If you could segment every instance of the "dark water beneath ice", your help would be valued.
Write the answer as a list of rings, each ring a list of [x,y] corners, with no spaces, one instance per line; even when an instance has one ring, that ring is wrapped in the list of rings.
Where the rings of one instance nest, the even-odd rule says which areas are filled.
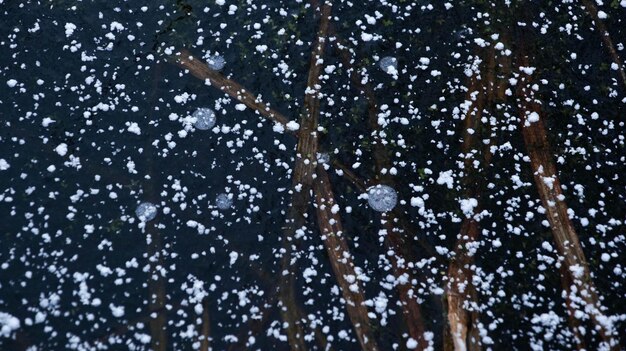
[[[193,1],[23,1],[0,1],[0,311],[20,320],[20,328],[0,338],[0,350],[150,349],[150,316],[165,315],[168,350],[198,350],[204,316],[198,306],[205,300],[213,349],[289,349],[274,296],[283,271],[280,265],[295,153],[296,138],[274,132],[271,124],[231,98],[163,59],[169,53],[185,47],[198,57],[221,54],[226,62],[223,72],[294,121],[302,114],[311,47],[318,24],[311,7],[300,1]],[[465,70],[475,47],[472,40],[493,29],[475,17],[484,4],[462,1],[449,10],[439,4],[397,2],[337,2],[333,9],[335,31],[353,48],[354,65],[365,69],[386,121],[385,135],[374,137],[367,123],[367,101],[351,84],[337,52],[329,47],[324,63],[329,68],[323,90],[320,150],[350,167],[362,179],[380,179],[372,158],[373,143],[385,141],[394,166],[400,209],[416,230],[403,234],[418,267],[412,267],[427,329],[434,333],[434,348],[441,349],[444,318],[441,292],[447,267],[445,250],[452,250],[462,216],[458,201],[463,191],[436,182],[441,172],[458,169],[462,123],[451,115],[464,100]],[[547,85],[548,110],[555,117],[549,125],[557,156],[562,156],[561,177],[574,212],[592,222],[588,228],[576,221],[606,303],[616,315],[624,315],[623,264],[616,263],[624,249],[624,127],[618,116],[624,114],[624,90],[610,81],[617,76],[606,68],[607,58],[586,21],[581,23],[579,42],[568,35],[537,39],[545,49],[537,53]],[[536,257],[550,234],[537,211],[538,198],[523,157],[523,143],[518,131],[501,128],[495,139],[498,146],[510,141],[513,150],[495,156],[484,231],[477,262],[482,274],[484,318],[496,350],[506,345],[522,350],[541,339],[547,348],[567,348],[567,323],[561,299],[557,269],[544,270]],[[407,337],[390,276],[388,250],[380,239],[381,215],[369,208],[359,189],[329,169],[354,261],[371,280],[363,283],[366,297],[377,301],[374,331],[382,349],[405,348]],[[316,225],[312,219],[303,235],[289,239],[295,294],[307,320],[303,322],[310,348],[318,347],[312,330],[319,330],[335,350],[359,349]],[[216,110],[218,124],[211,131],[185,128],[184,119],[202,106]],[[136,206],[147,201],[159,206],[157,218],[143,227],[135,217]],[[560,26],[570,22],[560,11],[533,5],[530,16],[539,22],[543,11]],[[626,43],[621,9],[608,19],[616,43]],[[554,330],[532,323],[533,316],[553,311],[561,316]],[[397,57],[398,80],[379,69],[378,58]],[[154,281],[163,282],[163,307],[149,303]],[[216,196],[232,193],[233,205],[225,210],[216,208]],[[433,260],[416,244],[419,239],[441,249]],[[381,39],[363,42],[361,32],[377,34]],[[577,201],[575,184],[583,185],[586,197]],[[577,103],[588,124],[576,124]],[[607,263],[598,259],[605,251],[618,256]],[[528,186],[516,187],[511,177],[518,174]],[[411,206],[417,197],[426,202],[424,210]],[[577,51],[579,59],[566,64],[568,52]],[[558,336],[553,340],[542,339],[546,329]],[[602,116],[598,121],[587,118],[594,110]],[[597,151],[583,156],[576,147]],[[601,208],[595,216],[585,214],[591,208]],[[594,238],[610,247],[592,244]]]

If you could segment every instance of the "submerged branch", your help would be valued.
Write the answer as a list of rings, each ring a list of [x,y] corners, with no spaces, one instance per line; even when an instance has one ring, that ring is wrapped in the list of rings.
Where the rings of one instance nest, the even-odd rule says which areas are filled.
[[[317,123],[319,115],[319,100],[316,88],[319,84],[321,66],[317,61],[323,57],[325,49],[325,41],[330,15],[330,5],[324,4],[317,38],[311,53],[311,62],[304,101],[306,111],[300,116],[294,171],[292,177],[292,199],[283,239],[285,251],[282,260],[283,279],[279,292],[281,303],[288,305],[281,308],[283,319],[289,324],[288,333],[289,342],[292,349],[306,349],[301,321],[304,313],[296,302],[294,284],[294,279],[290,260],[292,244],[290,242],[296,231],[301,229],[307,221],[306,216],[310,205],[315,161],[318,145]]]
[[[358,190],[362,192],[366,192],[369,184],[365,181],[361,179],[345,165],[335,160],[331,163],[334,167],[341,171],[342,175],[355,186]]]
[[[203,307],[201,332],[200,337],[200,351],[208,351],[211,349],[210,344],[210,325],[209,306],[208,299],[203,300]]]
[[[405,237],[407,233],[415,233],[405,213],[397,207],[382,219],[387,233],[385,243],[388,249],[392,251],[391,260],[394,273],[396,277],[407,277],[409,282],[414,281],[414,273],[401,263],[412,258],[410,248]],[[403,315],[410,337],[416,341],[419,349],[427,349],[427,342],[424,337],[425,327],[420,305],[417,300],[416,292],[410,284],[397,284],[398,297],[403,307]],[[367,101],[368,109],[368,123],[373,135],[377,135],[380,130],[380,126],[378,122],[378,104],[374,92],[369,83],[361,83],[365,81],[357,68],[352,65],[351,55],[346,44],[336,37],[335,46],[343,63],[349,71],[349,75],[352,85],[364,95]],[[385,145],[377,139],[373,144],[373,155],[376,171],[380,181],[397,189],[397,184],[387,171],[393,166]],[[424,240],[417,241],[426,253],[432,257],[436,257],[434,249]],[[348,179],[359,179],[354,176],[349,176]],[[359,187],[367,186],[354,182]],[[399,224],[402,229],[395,227]]]
[[[615,350],[620,349],[618,340],[611,322],[604,314],[604,308],[593,282],[587,261],[578,236],[568,213],[569,209],[564,196],[544,123],[546,117],[541,106],[541,102],[535,99],[530,78],[525,78],[516,93],[519,106],[522,134],[529,155],[535,183],[547,217],[559,255],[563,257],[564,271],[568,273],[571,280],[570,289],[575,291],[585,306],[584,310],[589,313],[592,321],[599,331],[605,347]],[[519,56],[521,65],[529,65],[528,51],[523,49]]]
[[[256,111],[263,116],[279,124],[285,125],[289,122],[288,118],[271,108],[238,83],[224,76],[220,73],[210,69],[204,61],[193,56],[189,51],[183,49],[173,57],[175,63],[184,68],[189,70],[192,75],[221,90],[233,98],[244,104],[248,107]]]
[[[148,295],[149,310],[154,311],[150,317],[149,326],[151,337],[151,345],[153,351],[164,351],[168,349],[167,317],[166,301],[167,297],[166,290],[166,282],[161,270],[164,265],[162,234],[158,226],[153,223],[147,223],[145,227],[145,232],[147,244],[147,251],[149,264],[148,291]],[[159,199],[158,192],[155,185],[155,165],[153,153],[148,153],[146,157],[146,168],[150,178],[145,187],[145,196],[150,199]],[[151,102],[156,99],[158,89],[158,85],[162,71],[162,65],[158,65],[154,71],[152,92],[150,98]],[[145,148],[150,148],[148,143]]]
[[[492,49],[481,51],[481,56],[485,57],[486,67],[482,67],[485,72],[483,79],[478,79],[476,75],[471,77],[468,91],[466,95],[466,101],[471,101],[471,106],[465,116],[462,132],[463,137],[462,150],[464,159],[463,164],[464,172],[463,185],[466,199],[476,199],[477,204],[473,209],[471,215],[464,218],[461,227],[454,249],[454,256],[450,261],[447,278],[448,282],[446,298],[449,335],[446,335],[446,346],[455,350],[481,350],[481,345],[478,325],[479,319],[477,297],[477,292],[472,283],[473,279],[473,272],[471,268],[474,262],[474,257],[469,248],[478,240],[480,230],[479,221],[475,218],[482,210],[482,201],[484,189],[482,172],[490,166],[491,160],[491,153],[487,148],[483,155],[480,168],[476,167],[474,162],[478,160],[481,148],[481,119],[493,106],[496,100],[496,96],[501,89],[497,88],[503,85],[500,81],[496,81],[496,52]]]
[[[358,285],[358,277],[347,242],[339,213],[331,210],[336,203],[328,175],[322,165],[317,167],[317,179],[314,186],[314,191],[317,207],[316,205],[317,220],[325,247],[334,273],[346,303],[346,308],[362,350],[371,351],[379,350],[371,329],[369,319],[362,288]]]
[[[548,219],[559,254],[564,258],[564,263],[571,278],[580,295],[587,305],[585,310],[589,310],[593,321],[600,331],[602,337],[613,349],[617,349],[612,327],[605,315],[591,277],[587,261],[575,229],[568,214],[568,207],[564,199],[560,183],[550,149],[542,119],[545,117],[539,104],[522,102],[524,107],[521,113],[523,137],[531,160],[531,164],[537,189]],[[535,113],[541,116],[539,121],[528,122],[527,113]],[[524,101],[526,97],[520,95],[520,100]]]
[[[600,33],[600,35],[606,49],[611,57],[612,61],[617,65],[617,70],[625,89],[626,89],[626,71],[623,62],[620,57],[617,51],[606,26],[603,20],[599,17],[598,12],[599,12],[593,1],[589,0],[581,0],[583,6],[586,11],[591,17],[595,23],[596,27]]]

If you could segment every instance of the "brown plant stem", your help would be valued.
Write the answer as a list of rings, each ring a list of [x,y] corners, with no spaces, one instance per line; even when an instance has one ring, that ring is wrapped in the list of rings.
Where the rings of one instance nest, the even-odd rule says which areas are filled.
[[[478,53],[484,58],[486,63],[483,68],[484,75],[473,75],[470,79],[469,89],[466,95],[466,101],[471,101],[470,109],[465,116],[462,133],[463,137],[462,150],[464,157],[463,177],[464,195],[466,199],[474,199],[478,202],[470,214],[463,219],[457,241],[454,248],[454,256],[450,261],[447,278],[448,282],[446,298],[449,335],[446,336],[446,346],[456,351],[463,350],[478,350],[482,348],[478,331],[479,315],[476,309],[477,303],[477,292],[472,283],[473,273],[471,267],[475,261],[471,250],[471,244],[478,240],[480,233],[480,226],[476,217],[482,210],[482,195],[484,191],[483,173],[491,164],[491,153],[487,147],[484,151],[480,168],[477,168],[474,164],[481,149],[481,118],[495,103],[497,98],[503,99],[502,80],[497,81],[496,74],[496,52],[492,48]]]
[[[355,279],[356,275],[349,257],[351,257],[345,238],[339,242],[335,236],[329,237],[337,227],[341,228],[341,220],[337,213],[332,214],[329,207],[320,206],[320,201],[330,201],[334,203],[334,198],[325,169],[319,167],[315,175],[316,157],[318,142],[317,123],[319,116],[319,98],[321,63],[323,59],[325,50],[330,17],[331,4],[327,1],[320,7],[321,16],[319,29],[311,58],[309,74],[307,82],[307,91],[304,101],[306,112],[300,119],[300,128],[298,133],[297,158],[294,172],[292,210],[296,216],[304,214],[310,202],[310,192],[313,186],[317,204],[318,224],[322,232],[322,236],[326,249],[338,283],[342,289],[342,293],[347,302],[346,306],[349,317],[352,322],[358,339],[363,349],[372,351],[379,350],[369,328],[369,320],[362,293],[356,284],[357,289],[351,289],[351,285],[347,282],[348,274]],[[329,198],[322,198],[322,192]],[[298,222],[303,222],[304,218],[300,217]],[[318,176],[314,183],[314,176]]]
[[[591,310],[591,317],[599,330],[603,340],[614,346],[614,341],[611,329],[606,325],[606,321],[601,304],[592,280],[587,261],[579,241],[578,236],[568,215],[568,208],[566,204],[548,142],[545,128],[541,119],[545,117],[542,112],[540,106],[535,103],[521,103],[525,106],[521,114],[522,124],[527,124],[526,112],[533,112],[540,115],[540,121],[532,123],[528,126],[523,126],[522,132],[528,153],[530,157],[535,182],[540,198],[545,209],[559,254],[563,257],[563,263],[566,267],[574,286],[576,286],[582,298]]]
[[[330,18],[331,3],[326,2],[320,7],[321,16],[319,29],[312,53],[306,93],[304,101],[305,110],[300,119],[299,129],[296,135],[298,139],[296,161],[292,178],[292,201],[287,221],[285,227],[284,246],[287,252],[283,254],[281,266],[286,273],[281,277],[282,282],[278,292],[279,299],[282,305],[281,312],[283,318],[289,325],[287,332],[291,348],[300,350],[306,348],[303,338],[304,334],[300,321],[303,314],[296,301],[293,288],[294,279],[291,271],[290,253],[292,249],[291,238],[296,230],[300,229],[306,223],[307,211],[309,204],[314,177],[318,144],[317,122],[319,115],[319,102],[320,74],[325,50]],[[194,76],[208,81],[267,118],[285,125],[289,120],[276,111],[267,111],[266,106],[251,100],[252,95],[247,96],[241,92],[246,90],[241,85],[210,70],[205,64],[194,59],[187,51],[183,50],[176,60],[179,65],[189,70]],[[365,309],[365,319],[356,317],[350,320],[361,321],[355,327],[363,345],[367,344],[369,350],[376,350],[374,338],[369,335],[365,336],[364,331],[369,330],[367,313]],[[360,303],[355,307],[349,304],[348,309],[349,316],[353,314],[355,310],[360,311],[364,309],[361,302],[365,299],[360,295]],[[337,279],[340,285],[346,285],[345,276],[338,274]],[[330,255],[331,265],[336,266],[335,256]],[[346,242],[343,252],[348,253]],[[332,249],[327,246],[327,251]]]
[[[342,225],[341,219],[338,212],[331,210],[336,203],[328,175],[322,165],[317,167],[317,179],[314,185],[314,191],[316,203],[317,222],[320,229],[323,241],[334,273],[346,303],[346,308],[362,350],[371,351],[379,350],[378,346],[372,332],[362,289],[357,279],[358,278]]]
[[[286,251],[283,255],[282,264],[283,272],[288,272],[283,277],[284,283],[279,291],[281,298],[281,303],[287,305],[280,309],[283,317],[291,328],[287,331],[290,344],[292,349],[307,349],[303,338],[304,333],[300,316],[304,315],[297,303],[295,296],[294,277],[290,270],[291,262],[291,238],[295,232],[304,226],[311,198],[311,193],[316,155],[318,147],[317,121],[319,116],[319,99],[318,95],[321,65],[317,60],[323,60],[325,49],[325,43],[330,16],[330,5],[326,3],[322,6],[319,28],[311,55],[309,73],[307,81],[307,91],[304,98],[305,112],[300,115],[295,165],[292,177],[292,197],[288,220],[285,227],[284,244]]]
[[[611,57],[612,61],[617,64],[618,68],[617,70],[625,89],[626,89],[626,71],[623,63],[618,53],[612,40],[608,30],[602,19],[598,15],[598,10],[593,1],[589,0],[581,0],[583,7],[593,20],[595,23],[596,27],[600,33],[600,35],[606,49]]]
[[[409,336],[418,342],[417,349],[425,349],[428,345],[424,337],[425,328],[423,316],[412,283],[415,279],[412,271],[403,262],[412,257],[408,244],[405,239],[406,233],[416,233],[410,229],[409,222],[404,212],[397,208],[385,215],[382,220],[386,231],[385,244],[393,253],[390,257],[395,277],[408,277],[408,283],[401,283],[396,286],[399,300],[403,307],[402,315],[407,327]],[[335,45],[343,64],[350,70],[350,79],[354,87],[360,91],[366,98],[368,107],[368,124],[373,134],[377,134],[381,130],[378,121],[378,106],[376,97],[369,83],[362,83],[363,78],[357,69],[353,67],[351,57],[347,47],[340,39],[336,38]],[[373,145],[373,156],[376,169],[380,181],[393,187],[397,187],[394,179],[386,171],[392,167],[392,163],[385,146],[378,140]],[[435,252],[426,241],[418,241],[426,252],[436,258]],[[399,229],[396,224],[400,224]]]
[[[592,321],[599,332],[602,340],[612,350],[620,350],[619,342],[603,311],[603,307],[592,279],[588,264],[576,231],[568,214],[568,207],[561,186],[544,122],[546,116],[542,109],[541,102],[535,98],[531,87],[532,77],[525,77],[516,92],[521,122],[520,126],[530,161],[535,183],[549,223],[558,252],[562,259],[562,263],[571,283],[569,290],[575,289],[585,306],[585,311],[589,313]],[[530,65],[529,51],[522,41],[518,64],[526,66]]]
[[[162,235],[157,225],[152,222],[145,224],[145,232],[147,244],[147,252],[149,264],[148,290],[149,294],[148,298],[149,308],[153,312],[150,317],[149,326],[151,337],[151,345],[153,351],[167,351],[168,343],[166,308],[166,282],[160,270],[164,265]],[[155,186],[155,180],[154,161],[152,153],[147,153],[146,160],[146,168],[147,172],[150,176],[150,180],[145,184],[145,196],[149,199],[159,199],[158,192]],[[158,85],[162,71],[162,65],[158,64],[155,68],[153,79],[152,93],[149,100],[153,101],[157,97]],[[149,149],[150,145],[148,141],[145,149]]]
[[[202,324],[200,336],[200,351],[210,351],[210,325],[209,306],[208,299],[204,299],[203,303]]]
[[[565,264],[559,267],[560,279],[562,288],[566,295],[566,306],[568,314],[568,320],[571,330],[574,335],[574,342],[578,351],[587,350],[585,342],[584,337],[580,332],[579,327],[581,323],[575,316],[576,310],[574,306],[575,303],[572,298],[573,294],[571,287],[573,286],[573,282]]]
[[[189,51],[183,49],[173,57],[174,62],[183,68],[187,69],[192,75],[221,90],[230,96],[239,101],[268,119],[280,124],[285,125],[289,122],[288,118],[271,108],[260,99],[247,90],[237,82],[226,77],[220,73],[210,69],[204,61],[193,56]]]

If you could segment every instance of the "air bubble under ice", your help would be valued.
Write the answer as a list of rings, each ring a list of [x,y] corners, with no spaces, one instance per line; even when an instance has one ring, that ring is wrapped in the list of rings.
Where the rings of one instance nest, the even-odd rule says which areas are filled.
[[[371,208],[379,212],[387,212],[392,210],[396,206],[397,202],[397,192],[392,187],[385,185],[380,184],[370,187],[368,190],[368,202]]]
[[[219,71],[223,69],[226,63],[226,62],[223,56],[219,55],[215,55],[208,58],[207,61],[209,68],[215,71]]]
[[[382,58],[379,62],[380,67],[384,72],[389,74],[393,74],[397,73],[398,63],[396,58],[394,57],[387,56]]]
[[[200,130],[207,130],[215,126],[216,122],[216,116],[213,110],[209,108],[198,108],[192,115],[193,118],[195,118],[194,127]]]
[[[143,202],[145,203],[142,203],[136,208],[135,213],[139,220],[143,222],[147,222],[153,220],[156,216],[158,211],[156,206],[152,203],[148,202]]]
[[[217,196],[215,201],[216,205],[216,207],[222,210],[226,210],[232,207],[233,202],[232,197],[225,193],[222,193]]]

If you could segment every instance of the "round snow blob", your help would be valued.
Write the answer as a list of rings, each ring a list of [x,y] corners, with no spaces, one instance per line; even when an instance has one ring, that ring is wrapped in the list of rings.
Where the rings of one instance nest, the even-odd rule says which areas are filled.
[[[387,212],[392,210],[396,205],[398,200],[397,193],[392,187],[385,185],[380,184],[371,187],[367,190],[368,196],[368,202],[371,208],[379,212]]]
[[[379,62],[379,65],[381,69],[382,70],[386,73],[390,74],[394,74],[397,73],[398,63],[396,58],[395,57],[385,56],[387,57],[383,57]]]
[[[198,108],[192,115],[193,118],[195,118],[195,122],[193,123],[194,127],[200,130],[207,130],[215,126],[216,122],[216,116],[213,110],[209,108]]]
[[[216,207],[222,210],[226,210],[232,207],[233,202],[232,197],[225,193],[222,193],[217,196],[215,201],[216,205]]]
[[[210,57],[207,61],[207,63],[210,69],[215,71],[219,71],[223,69],[226,63],[226,62],[223,56],[219,55],[215,55]]]
[[[139,220],[143,222],[147,222],[153,220],[156,216],[158,211],[157,206],[149,202],[145,202],[143,203],[142,203],[136,208],[135,213]]]

